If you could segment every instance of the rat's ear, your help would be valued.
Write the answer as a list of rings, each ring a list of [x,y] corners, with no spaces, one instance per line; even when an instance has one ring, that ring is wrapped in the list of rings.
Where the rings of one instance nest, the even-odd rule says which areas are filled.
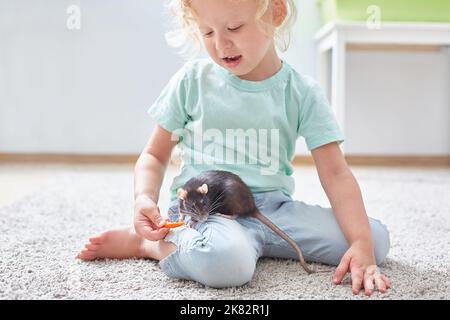
[[[177,191],[177,196],[182,200],[186,200],[187,195],[187,191],[182,188],[179,188]]]
[[[202,186],[197,189],[198,192],[202,194],[207,194],[208,190],[208,188],[207,184],[203,184]]]

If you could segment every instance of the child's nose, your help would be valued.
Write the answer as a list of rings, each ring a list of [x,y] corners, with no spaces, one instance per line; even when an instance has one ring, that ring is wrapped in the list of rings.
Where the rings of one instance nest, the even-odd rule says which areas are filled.
[[[219,35],[218,35],[216,39],[216,50],[220,51],[218,52],[226,53],[225,49],[226,50],[232,48],[233,44],[229,39],[223,36]]]

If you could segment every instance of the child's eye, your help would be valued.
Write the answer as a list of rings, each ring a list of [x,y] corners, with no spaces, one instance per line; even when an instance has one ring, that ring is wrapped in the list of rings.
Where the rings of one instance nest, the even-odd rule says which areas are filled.
[[[229,31],[236,31],[240,29],[243,25],[241,25],[235,28],[228,28]]]
[[[213,32],[214,31],[209,31],[211,32],[205,33],[204,34],[205,37],[208,37],[212,36]]]

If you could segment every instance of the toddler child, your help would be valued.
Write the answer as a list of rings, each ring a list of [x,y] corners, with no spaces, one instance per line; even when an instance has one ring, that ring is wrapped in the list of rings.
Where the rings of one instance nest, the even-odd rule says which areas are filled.
[[[310,78],[300,74],[278,56],[276,46],[284,44],[296,11],[293,0],[172,0],[172,5],[186,36],[206,48],[209,58],[190,60],[175,74],[148,111],[157,124],[135,167],[135,214],[134,227],[110,230],[92,237],[78,256],[82,259],[141,257],[160,260],[161,270],[170,277],[193,280],[212,287],[240,286],[252,280],[257,260],[261,257],[298,258],[290,245],[254,218],[241,218],[231,220],[212,214],[206,222],[194,224],[193,228],[163,229],[164,221],[157,206],[163,177],[173,149],[178,144],[183,148],[183,161],[181,171],[172,182],[170,212],[178,212],[177,190],[188,180],[205,170],[226,170],[239,175],[252,191],[258,209],[298,243],[307,261],[316,262],[337,266],[333,279],[335,284],[339,284],[347,272],[351,272],[352,290],[356,295],[363,287],[366,295],[371,295],[376,288],[383,293],[390,287],[390,280],[376,268],[385,258],[390,246],[388,231],[382,223],[367,216],[359,186],[347,164],[339,146],[345,140],[329,104],[317,83]],[[314,160],[320,180],[332,208],[326,208],[292,199],[294,188],[292,160],[294,156],[296,139],[300,136],[304,138]]]

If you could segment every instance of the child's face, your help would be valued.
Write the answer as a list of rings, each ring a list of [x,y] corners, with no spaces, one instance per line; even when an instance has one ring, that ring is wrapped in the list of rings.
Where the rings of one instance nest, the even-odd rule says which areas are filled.
[[[197,15],[197,24],[202,35],[205,46],[212,59],[218,64],[226,68],[235,75],[240,76],[246,75],[256,68],[266,55],[271,47],[273,47],[273,29],[269,28],[264,32],[261,28],[261,24],[257,23],[256,16],[258,7],[255,0],[193,0],[191,5]],[[268,9],[261,19],[265,22],[270,22],[269,13]],[[236,57],[231,59],[225,59],[230,57]]]

